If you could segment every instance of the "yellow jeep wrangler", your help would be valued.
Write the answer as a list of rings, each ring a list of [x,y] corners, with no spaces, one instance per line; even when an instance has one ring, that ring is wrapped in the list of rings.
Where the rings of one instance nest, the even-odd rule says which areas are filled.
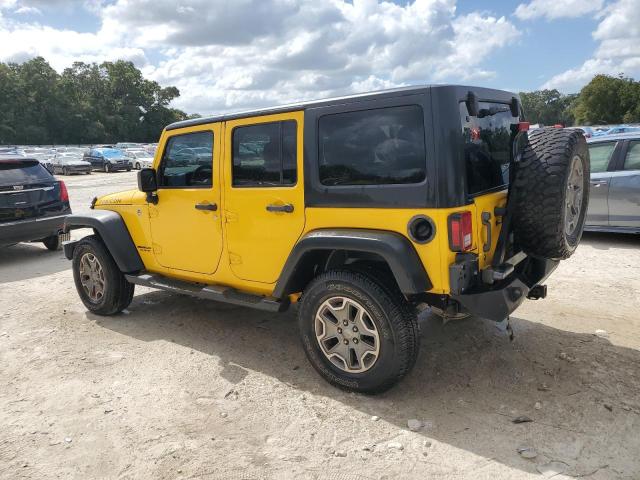
[[[115,315],[130,305],[137,284],[270,311],[283,311],[295,302],[303,348],[315,369],[330,383],[349,390],[370,393],[385,391],[405,375],[415,362],[419,346],[418,309],[427,305],[444,316],[474,315],[501,322],[527,298],[543,298],[547,292],[543,282],[562,260],[571,256],[581,238],[588,200],[589,160],[584,137],[575,130],[543,129],[528,132],[518,96],[509,92],[462,86],[419,86],[184,121],[169,125],[162,134],[153,167],[138,172],[138,189],[93,199],[91,214],[68,216],[64,229],[91,227],[95,234],[64,245],[66,257],[71,259],[77,291],[88,310],[101,315]]]

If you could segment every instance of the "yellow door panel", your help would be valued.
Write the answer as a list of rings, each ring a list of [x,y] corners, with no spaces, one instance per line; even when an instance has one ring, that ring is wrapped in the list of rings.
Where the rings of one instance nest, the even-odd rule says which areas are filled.
[[[224,210],[226,239],[231,272],[240,279],[275,284],[287,258],[303,230],[305,222],[303,168],[303,112],[291,112],[231,121],[225,123],[224,174]],[[291,133],[287,137],[285,131]]]
[[[495,215],[495,211],[496,207],[506,207],[506,190],[504,191],[487,194],[475,197],[474,201],[476,208],[476,219],[475,226],[478,250],[479,266],[481,269],[491,264],[497,243],[501,227],[502,218]]]
[[[221,213],[220,168],[221,124],[212,125],[181,129],[163,137],[160,144],[164,149],[158,165],[159,188],[157,194],[159,203],[149,205],[149,219],[153,244],[152,249],[158,263],[164,267],[202,274],[212,274],[217,270],[223,246]]]

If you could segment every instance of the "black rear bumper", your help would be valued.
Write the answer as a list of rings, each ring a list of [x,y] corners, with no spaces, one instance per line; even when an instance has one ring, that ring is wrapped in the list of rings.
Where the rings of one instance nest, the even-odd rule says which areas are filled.
[[[0,223],[0,245],[10,245],[15,243],[41,240],[47,237],[61,233],[65,219],[71,213],[70,209],[67,214],[63,214],[50,217],[39,217],[32,219],[21,220],[3,223]]]
[[[490,284],[483,283],[478,276],[476,285],[464,290],[464,293],[452,294],[451,298],[458,302],[470,313],[476,316],[496,321],[501,321],[510,315],[526,298],[533,287],[542,283],[557,268],[559,261],[527,256],[515,266],[513,273],[503,280]]]

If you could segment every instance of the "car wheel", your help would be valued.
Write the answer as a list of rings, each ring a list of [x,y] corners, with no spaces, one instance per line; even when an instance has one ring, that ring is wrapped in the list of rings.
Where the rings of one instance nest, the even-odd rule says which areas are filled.
[[[136,170],[140,170],[141,168],[141,166],[139,162],[136,162],[135,164],[135,168]]]
[[[298,321],[304,350],[312,366],[330,383],[345,390],[370,394],[383,392],[391,387],[406,375],[415,363],[419,347],[419,334],[416,314],[394,284],[382,281],[375,276],[363,272],[347,270],[334,270],[321,275],[312,281],[304,291],[299,311]]]
[[[82,301],[88,310],[99,315],[111,315],[121,312],[132,302],[135,286],[127,281],[101,240],[95,234],[82,239],[76,246],[73,253],[72,266],[76,288]]]
[[[43,242],[46,248],[52,251],[56,251],[60,249],[62,244],[62,240],[60,236],[58,235],[54,235],[44,239]]]
[[[111,170],[109,163],[105,163],[104,166],[104,171],[105,173],[109,173]]]
[[[63,175],[67,176],[68,174],[68,169],[65,167],[63,167],[62,172]]]
[[[131,172],[132,168],[130,167],[129,166],[126,170],[127,172]]]

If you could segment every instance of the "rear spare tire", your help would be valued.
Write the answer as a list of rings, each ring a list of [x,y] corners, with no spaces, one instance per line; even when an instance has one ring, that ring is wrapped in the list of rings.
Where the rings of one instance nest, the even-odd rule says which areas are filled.
[[[528,141],[521,154],[520,161],[516,164],[513,197],[515,201],[513,219],[516,241],[527,254],[557,260],[569,258],[575,250],[582,236],[588,203],[590,179],[590,169],[589,154],[584,136],[579,131],[554,128],[544,128],[531,131],[528,135]]]

